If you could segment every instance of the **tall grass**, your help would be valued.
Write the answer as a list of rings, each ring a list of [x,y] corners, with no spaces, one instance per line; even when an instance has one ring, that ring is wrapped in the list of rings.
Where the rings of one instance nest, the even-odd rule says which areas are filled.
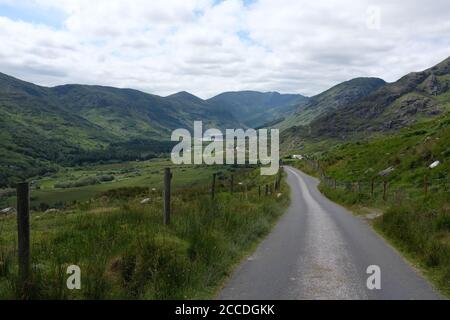
[[[399,205],[391,206],[380,219],[375,222],[375,226],[380,232],[384,234],[405,252],[427,270],[430,276],[442,291],[450,296],[450,207],[448,204],[448,196],[444,194],[432,195],[425,198]]]
[[[36,213],[32,215],[31,236],[32,277],[25,289],[17,285],[17,258],[15,250],[15,222],[13,218],[4,219],[0,224],[0,299],[24,298],[31,299],[194,299],[211,298],[229,274],[232,268],[269,230],[288,202],[287,185],[282,185],[281,196],[273,195],[259,197],[254,175],[249,174],[247,196],[238,189],[233,195],[220,186],[214,202],[205,191],[208,187],[174,191],[172,206],[172,223],[168,226],[162,225],[162,198],[154,194],[150,204],[141,205],[139,197],[123,199],[109,198],[107,194],[97,199],[58,213]],[[66,267],[73,264],[81,267],[81,290],[68,290],[66,286]],[[120,195],[127,193],[121,190]]]

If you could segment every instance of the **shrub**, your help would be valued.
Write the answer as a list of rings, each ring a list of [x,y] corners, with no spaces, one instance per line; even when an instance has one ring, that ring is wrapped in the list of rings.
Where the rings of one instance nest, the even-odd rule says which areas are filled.
[[[98,197],[106,197],[112,199],[125,199],[134,198],[148,194],[149,190],[148,188],[144,187],[121,187],[123,188],[118,188],[109,190],[101,193]]]
[[[112,175],[102,175],[98,177],[98,180],[101,182],[110,182],[114,180],[116,178]]]
[[[54,188],[74,188],[87,186],[100,184],[101,182],[99,179],[91,177],[87,177],[89,178],[84,178],[74,182],[70,182],[56,183],[54,186]]]

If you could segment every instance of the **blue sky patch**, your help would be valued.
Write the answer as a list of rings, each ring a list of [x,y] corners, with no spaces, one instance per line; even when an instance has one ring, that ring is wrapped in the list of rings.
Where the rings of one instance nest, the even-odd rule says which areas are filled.
[[[24,21],[29,23],[46,25],[55,29],[63,28],[66,16],[64,12],[53,8],[39,6],[39,7],[31,5],[17,4],[12,5],[8,4],[0,4],[0,16],[6,17],[12,20],[19,21]]]

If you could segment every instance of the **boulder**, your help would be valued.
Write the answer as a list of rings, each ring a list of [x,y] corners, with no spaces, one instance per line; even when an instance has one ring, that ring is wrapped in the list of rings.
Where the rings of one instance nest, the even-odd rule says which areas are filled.
[[[12,207],[10,207],[0,210],[0,215],[7,215],[16,213],[16,209]]]
[[[433,169],[440,165],[440,161],[436,161],[432,163],[429,167],[431,169]]]
[[[59,212],[59,210],[54,208],[51,208],[47,210],[46,209],[45,213],[54,213]]]
[[[386,169],[379,172],[378,175],[381,176],[387,176],[395,170],[395,168],[394,167],[390,167]]]

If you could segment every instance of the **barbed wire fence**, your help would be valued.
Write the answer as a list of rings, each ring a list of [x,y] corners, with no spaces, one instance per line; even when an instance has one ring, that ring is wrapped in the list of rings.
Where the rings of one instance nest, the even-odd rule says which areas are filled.
[[[436,193],[450,193],[450,177],[432,178],[428,175],[424,175],[422,181],[407,183],[393,181],[387,176],[383,176],[379,175],[375,176],[370,180],[339,180],[332,177],[328,176],[318,160],[304,159],[310,168],[317,172],[320,179],[324,185],[328,188],[336,190],[344,190],[372,200],[373,201],[399,203],[416,199],[418,197]]]
[[[192,190],[197,197],[202,196],[206,196],[210,197],[211,201],[216,201],[216,198],[219,193],[228,193],[234,197],[239,197],[240,201],[245,201],[273,197],[279,197],[280,193],[283,175],[283,171],[281,168],[276,176],[260,181],[253,180],[249,173],[232,173],[227,175],[216,172],[211,174],[210,184],[206,183],[204,187],[200,189]],[[24,289],[30,279],[31,272],[30,243],[30,217],[31,207],[30,203],[32,190],[29,182],[22,182],[16,186],[18,246],[19,285]],[[176,178],[172,170],[173,168],[168,167],[164,169],[162,178],[163,182],[162,199],[162,221],[165,226],[171,224],[171,213],[174,206],[173,198],[179,191],[172,189],[172,180]]]

